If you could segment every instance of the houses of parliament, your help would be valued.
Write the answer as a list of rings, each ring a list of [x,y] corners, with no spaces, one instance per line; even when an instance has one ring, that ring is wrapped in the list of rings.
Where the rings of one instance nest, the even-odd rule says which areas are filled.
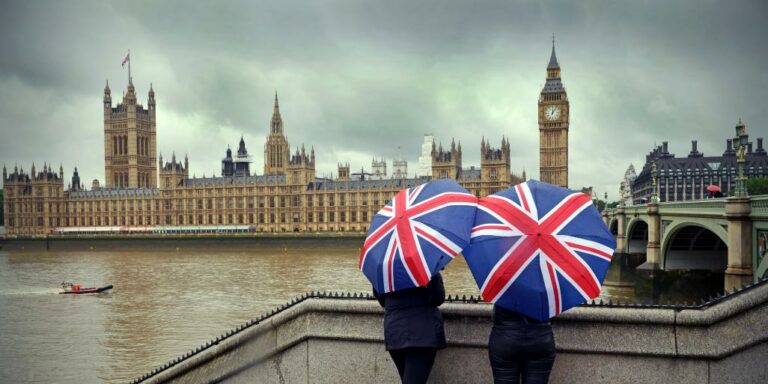
[[[217,177],[190,177],[188,158],[164,160],[156,151],[156,103],[154,89],[150,86],[146,107],[139,103],[131,76],[121,102],[114,106],[108,82],[103,93],[105,174],[103,186],[95,179],[89,189],[84,188],[76,168],[66,189],[63,168],[56,170],[45,163],[42,168],[3,170],[6,236],[40,236],[55,234],[156,232],[165,233],[170,228],[180,232],[218,232],[229,229],[251,232],[365,232],[374,214],[400,190],[441,178],[452,178],[479,198],[500,191],[526,179],[511,173],[509,141],[504,137],[497,148],[483,138],[480,144],[480,166],[465,168],[462,162],[462,145],[452,141],[448,147],[431,143],[431,175],[409,177],[402,171],[389,176],[379,173],[350,173],[349,164],[339,164],[335,179],[318,177],[315,170],[316,156],[314,148],[290,150],[276,93],[266,142],[264,146],[264,167],[262,175],[250,170],[251,158],[242,137],[235,153],[228,149],[222,163],[222,174]],[[560,71],[553,46],[546,83],[539,100],[540,159],[542,180],[561,185],[567,185],[567,151],[568,101],[560,81]],[[373,170],[381,169],[382,163],[374,161]]]

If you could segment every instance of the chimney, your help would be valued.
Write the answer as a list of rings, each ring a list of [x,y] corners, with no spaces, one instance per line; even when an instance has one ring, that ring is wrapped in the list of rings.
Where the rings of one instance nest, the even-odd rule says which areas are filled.
[[[766,152],[764,148],[763,147],[763,138],[761,137],[762,138],[757,138],[757,149],[753,155],[764,156],[766,155]]]
[[[668,143],[667,141],[663,141],[662,145],[663,151],[662,151],[664,155],[668,154]]]
[[[749,142],[747,146],[747,153],[750,154],[753,152],[752,149],[753,143],[751,142]]]
[[[691,151],[688,156],[689,158],[692,157],[700,157],[704,156],[702,154],[698,152],[697,147],[697,140],[692,140],[691,145]]]
[[[733,150],[732,143],[732,139],[727,139],[726,142],[726,149],[724,153],[723,152],[723,156],[730,156],[735,155],[735,151]]]

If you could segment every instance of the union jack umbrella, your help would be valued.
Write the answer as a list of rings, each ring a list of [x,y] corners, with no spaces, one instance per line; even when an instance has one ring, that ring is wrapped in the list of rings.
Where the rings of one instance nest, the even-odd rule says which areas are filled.
[[[372,283],[377,292],[384,293],[427,285],[433,275],[439,271],[469,244],[478,199],[452,180],[442,179],[400,191],[396,196],[373,217],[360,255],[359,268]]]
[[[485,300],[541,321],[551,318],[572,307],[598,296],[616,244],[614,239],[588,195],[532,180],[492,195],[480,199],[470,244],[463,254]]]

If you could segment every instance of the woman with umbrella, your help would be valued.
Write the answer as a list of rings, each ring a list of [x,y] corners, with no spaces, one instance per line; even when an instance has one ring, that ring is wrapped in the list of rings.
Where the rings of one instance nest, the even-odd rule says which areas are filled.
[[[476,209],[477,199],[452,180],[439,180],[401,191],[395,197],[392,201],[374,216],[368,234],[361,250],[359,268],[372,283],[375,297],[385,309],[384,326],[384,337],[386,348],[394,362],[402,383],[426,383],[438,350],[447,347],[442,316],[438,308],[444,301],[445,294],[442,278],[439,272],[469,243],[470,233]]]
[[[471,237],[471,244],[463,254],[485,300],[494,304],[493,327],[489,341],[489,355],[495,383],[547,383],[555,358],[555,344],[549,319],[572,307],[598,296],[615,246],[615,241],[589,196],[544,183],[532,180],[480,200]]]

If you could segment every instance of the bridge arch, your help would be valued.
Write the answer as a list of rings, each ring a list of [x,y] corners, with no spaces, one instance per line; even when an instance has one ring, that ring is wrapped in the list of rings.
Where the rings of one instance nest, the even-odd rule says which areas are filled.
[[[661,246],[663,259],[662,264],[664,270],[702,270],[723,271],[727,268],[728,260],[727,232],[721,227],[705,223],[685,221],[673,224],[666,231],[667,235],[663,237]]]
[[[639,254],[637,253],[645,254],[647,253],[648,235],[648,229],[649,229],[647,221],[640,218],[633,218],[627,225],[626,239],[627,245],[627,253],[634,254]]]

